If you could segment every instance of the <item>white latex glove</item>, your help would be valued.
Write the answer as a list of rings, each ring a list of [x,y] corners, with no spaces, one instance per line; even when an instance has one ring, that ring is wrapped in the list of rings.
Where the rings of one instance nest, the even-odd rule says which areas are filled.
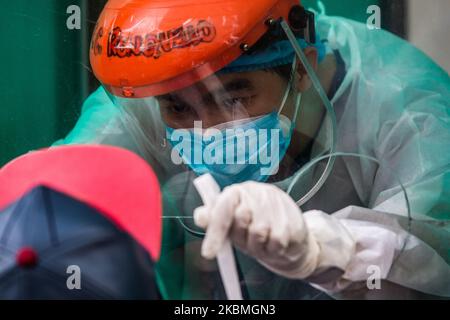
[[[229,237],[235,246],[245,253],[255,258],[270,270],[283,276],[296,279],[305,279],[314,273],[318,267],[334,267],[334,263],[323,263],[326,259],[322,253],[321,245],[315,236],[309,230],[301,211],[294,201],[282,190],[271,184],[252,182],[246,182],[225,188],[212,206],[205,206],[197,208],[194,213],[195,223],[200,227],[206,229],[206,234],[202,247],[202,255],[209,260],[217,256],[225,241]],[[346,243],[347,252],[337,253],[345,258],[337,267],[344,268],[349,261],[354,245],[349,235],[338,226],[337,234],[344,234],[344,243]],[[334,232],[329,227],[326,233]],[[333,234],[334,243],[336,238]]]

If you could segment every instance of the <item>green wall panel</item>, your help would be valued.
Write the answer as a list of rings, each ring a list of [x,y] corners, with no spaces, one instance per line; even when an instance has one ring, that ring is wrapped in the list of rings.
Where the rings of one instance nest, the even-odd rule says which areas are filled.
[[[47,146],[58,137],[62,136],[75,122],[80,105],[87,94],[87,73],[84,66],[88,67],[86,33],[83,29],[73,31],[66,28],[66,21],[69,16],[66,12],[68,6],[72,4],[83,6],[85,1],[43,0],[19,0],[11,1],[1,0],[0,21],[0,75],[0,165],[17,156],[30,150]]]

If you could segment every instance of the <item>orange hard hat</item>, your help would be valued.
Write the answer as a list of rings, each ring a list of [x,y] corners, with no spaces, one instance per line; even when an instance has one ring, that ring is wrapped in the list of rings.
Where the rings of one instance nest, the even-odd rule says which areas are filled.
[[[299,9],[299,0],[260,0],[249,2],[241,0],[110,0],[106,5],[99,19],[93,35],[90,56],[91,64],[96,76],[109,92],[119,97],[140,98],[159,95],[186,87],[211,75],[235,60],[267,32],[271,22],[283,18],[287,21],[292,20],[293,8]]]

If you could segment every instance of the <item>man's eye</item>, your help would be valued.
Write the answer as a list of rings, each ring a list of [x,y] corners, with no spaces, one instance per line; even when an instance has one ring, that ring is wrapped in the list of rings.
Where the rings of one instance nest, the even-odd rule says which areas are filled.
[[[184,104],[173,104],[168,107],[170,108],[168,108],[171,113],[179,114],[183,113],[187,113],[191,111],[191,109],[188,105]]]

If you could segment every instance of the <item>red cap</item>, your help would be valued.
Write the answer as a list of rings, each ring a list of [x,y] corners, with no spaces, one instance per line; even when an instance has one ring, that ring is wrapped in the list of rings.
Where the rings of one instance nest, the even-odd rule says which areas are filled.
[[[158,181],[152,170],[145,161],[130,151],[114,147],[100,146],[64,146],[30,153],[16,159],[3,167],[0,171],[0,210],[12,203],[34,187],[43,185],[68,195],[100,211],[118,226],[127,232],[145,248],[156,261],[159,257],[161,240],[161,216],[162,212],[161,195]],[[24,263],[33,261],[32,251],[23,249],[18,255],[18,260]]]

